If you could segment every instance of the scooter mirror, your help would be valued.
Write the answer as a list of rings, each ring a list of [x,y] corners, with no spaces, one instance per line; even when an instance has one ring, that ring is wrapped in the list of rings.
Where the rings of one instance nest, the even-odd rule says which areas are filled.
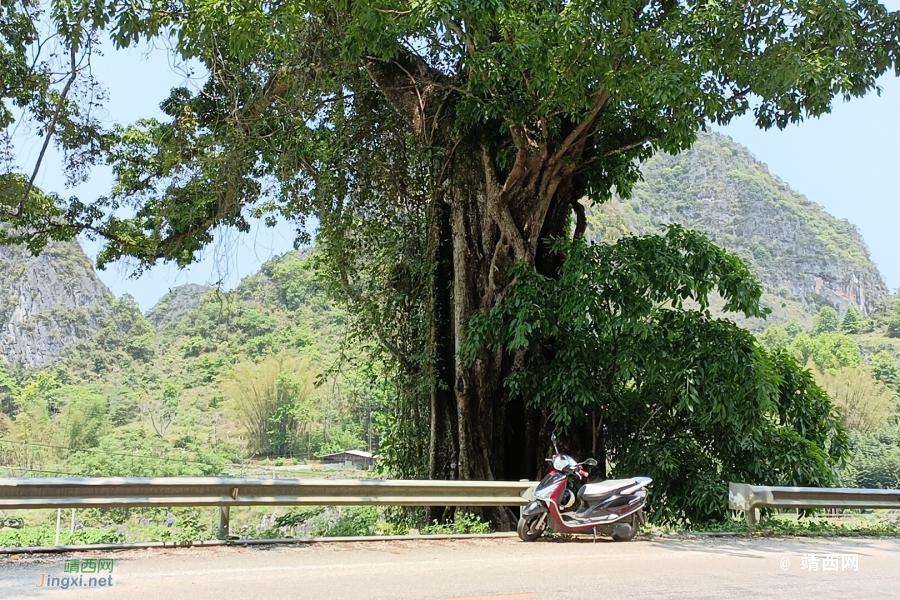
[[[554,444],[557,442],[557,438],[555,434],[556,433],[551,433],[551,440]]]
[[[592,467],[597,465],[598,463],[596,459],[592,458],[587,458],[583,463],[584,465]]]

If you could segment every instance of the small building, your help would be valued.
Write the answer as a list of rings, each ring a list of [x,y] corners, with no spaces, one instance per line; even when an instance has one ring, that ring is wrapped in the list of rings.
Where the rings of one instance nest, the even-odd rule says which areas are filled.
[[[350,469],[367,470],[371,469],[374,463],[374,458],[372,453],[361,450],[347,450],[342,452],[325,455],[322,456],[323,465],[328,469]]]

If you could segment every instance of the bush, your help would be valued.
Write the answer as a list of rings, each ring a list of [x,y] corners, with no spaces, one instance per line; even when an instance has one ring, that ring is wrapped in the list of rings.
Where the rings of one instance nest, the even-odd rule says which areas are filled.
[[[887,333],[888,337],[895,338],[900,338],[900,316],[895,316],[888,322]]]
[[[343,507],[333,510],[325,510],[313,520],[310,535],[314,537],[333,537],[374,535],[381,516],[379,508],[371,506],[364,506],[360,507]]]
[[[822,308],[814,318],[813,323],[813,335],[817,335],[825,333],[834,333],[839,331],[841,322],[837,312],[831,307],[827,306]]]
[[[457,514],[453,521],[441,524],[436,522],[421,529],[422,534],[435,535],[472,534],[487,534],[492,532],[490,523],[483,521],[480,516],[470,513]]]
[[[895,413],[896,408],[895,401],[896,393],[886,387],[874,377],[871,371],[862,367],[836,369],[832,371],[816,372],[816,381],[827,393],[839,410],[842,424],[848,429],[864,432],[874,432],[886,424],[889,417]]]
[[[213,450],[194,447],[186,451],[178,451],[155,438],[148,437],[142,430],[116,431],[102,438],[97,448],[73,453],[69,459],[71,471],[88,476],[128,476],[151,477],[178,476],[211,476],[221,474],[224,466],[224,457]]]
[[[855,433],[851,434],[851,455],[848,464],[846,484],[853,487],[889,489],[900,489],[900,425],[891,425],[871,434]]]
[[[862,332],[864,323],[863,316],[859,308],[854,305],[848,307],[841,324],[841,329],[844,333],[857,334]]]

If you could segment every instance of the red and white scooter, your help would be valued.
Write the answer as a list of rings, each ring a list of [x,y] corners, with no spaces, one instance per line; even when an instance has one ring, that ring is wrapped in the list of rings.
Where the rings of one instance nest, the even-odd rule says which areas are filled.
[[[608,535],[617,541],[627,541],[634,538],[641,524],[645,522],[644,508],[647,494],[647,486],[653,481],[649,477],[609,480],[597,483],[585,483],[574,495],[567,484],[571,477],[584,482],[588,475],[584,467],[597,466],[597,460],[590,458],[580,463],[573,458],[558,451],[556,434],[551,436],[556,455],[546,460],[552,463],[552,468],[536,488],[534,494],[536,499],[522,510],[517,529],[519,537],[524,541],[536,541],[548,527],[559,533],[588,533]]]

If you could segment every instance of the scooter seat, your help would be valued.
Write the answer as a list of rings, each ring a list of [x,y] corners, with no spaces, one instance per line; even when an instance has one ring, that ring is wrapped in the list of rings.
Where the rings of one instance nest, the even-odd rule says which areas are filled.
[[[586,484],[579,490],[578,495],[581,498],[590,498],[595,499],[610,495],[617,490],[638,483],[633,479],[616,479],[614,480],[608,480],[596,483]]]

